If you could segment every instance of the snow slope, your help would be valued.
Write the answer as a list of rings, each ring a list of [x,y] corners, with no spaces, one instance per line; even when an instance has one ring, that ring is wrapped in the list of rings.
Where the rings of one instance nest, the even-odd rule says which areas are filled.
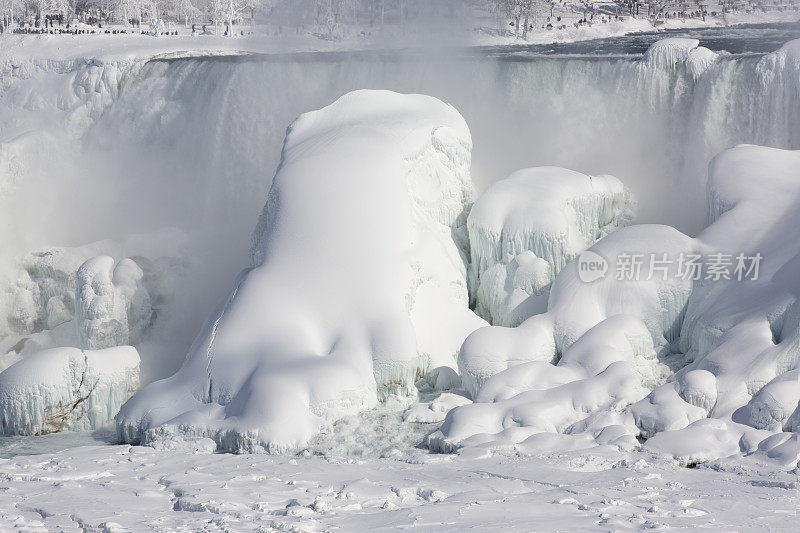
[[[119,412],[118,427],[123,440],[137,442],[200,436],[212,437],[220,449],[231,451],[280,451],[302,447],[321,427],[344,414],[375,406],[379,398],[392,393],[411,394],[416,378],[438,366],[455,366],[455,356],[464,337],[483,322],[468,309],[465,222],[473,198],[469,172],[471,141],[467,125],[454,109],[432,98],[379,91],[360,91],[348,94],[322,110],[304,114],[288,129],[280,164],[253,238],[252,267],[242,273],[229,297],[207,321],[179,373],[142,390]]]
[[[562,269],[553,286],[547,312],[530,318],[516,329],[493,327],[478,330],[465,342],[458,360],[464,382],[470,384],[475,403],[450,411],[440,431],[429,437],[431,447],[444,450],[488,443],[518,443],[523,448],[535,444],[543,433],[564,433],[577,440],[587,434],[598,443],[636,448],[636,435],[649,438],[643,448],[671,454],[685,461],[705,460],[740,452],[779,448],[773,455],[784,464],[797,463],[796,435],[800,395],[800,328],[798,324],[800,244],[791,236],[800,221],[800,152],[753,146],[740,146],[720,154],[710,164],[708,184],[709,226],[694,240],[666,226],[632,226],[610,234],[589,249],[590,258],[608,261],[606,276],[588,280],[581,277],[584,257]],[[636,253],[671,258],[664,271],[627,278],[618,276],[625,254]],[[699,277],[680,275],[680,256],[697,253],[704,268]],[[757,275],[735,275],[738,254],[748,257],[763,256]],[[728,254],[730,269],[722,277],[712,274],[717,254]]]
[[[38,435],[67,430],[87,430],[104,427],[113,419],[120,407],[139,386],[139,356],[135,349],[129,346],[119,346],[102,350],[82,350],[75,348],[55,348],[30,355],[0,373],[0,435]]]

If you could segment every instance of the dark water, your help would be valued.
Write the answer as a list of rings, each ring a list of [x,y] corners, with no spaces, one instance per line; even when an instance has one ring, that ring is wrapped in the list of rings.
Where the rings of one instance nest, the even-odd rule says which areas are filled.
[[[800,38],[800,21],[793,23],[781,23],[735,26],[686,30],[666,30],[566,43],[463,47],[459,48],[422,48],[328,52],[299,52],[287,53],[219,55],[194,58],[205,61],[239,63],[255,61],[281,63],[296,63],[326,61],[338,62],[347,61],[376,61],[389,63],[417,59],[429,60],[444,59],[479,59],[490,58],[505,61],[527,61],[538,58],[560,56],[598,58],[623,57],[638,58],[654,43],[668,37],[681,37],[699,39],[702,46],[717,52],[726,52],[737,55],[759,55],[773,52],[789,41]],[[156,62],[170,63],[185,60],[180,57],[166,57],[152,60]]]
[[[793,23],[768,24],[681,30],[668,30],[576,42],[541,45],[516,45],[501,47],[484,47],[480,49],[486,53],[502,58],[525,60],[529,56],[575,55],[586,56],[604,56],[641,55],[656,41],[669,37],[681,37],[699,39],[702,46],[717,52],[723,51],[733,54],[761,54],[773,52],[789,41],[800,38],[800,21]]]
[[[0,459],[6,459],[22,455],[36,455],[56,452],[81,446],[96,446],[117,443],[116,431],[112,429],[101,429],[96,431],[76,432],[66,432],[40,436],[0,436]]]

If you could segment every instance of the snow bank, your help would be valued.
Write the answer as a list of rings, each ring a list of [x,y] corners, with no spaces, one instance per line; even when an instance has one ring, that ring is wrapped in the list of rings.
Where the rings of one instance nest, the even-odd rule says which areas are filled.
[[[561,271],[553,285],[547,312],[533,317],[514,329],[494,327],[479,329],[466,340],[459,357],[462,379],[476,403],[451,410],[440,431],[429,438],[431,448],[445,450],[481,443],[519,443],[540,432],[589,433],[599,443],[606,443],[610,431],[626,446],[637,436],[648,438],[644,449],[671,454],[687,463],[742,452],[767,453],[785,441],[759,444],[774,434],[796,431],[800,413],[800,241],[792,237],[800,222],[800,152],[753,146],[740,146],[720,154],[710,163],[708,180],[709,226],[693,240],[669,227],[648,225],[626,227],[604,238]],[[663,272],[629,278],[619,275],[632,253],[670,258]],[[680,255],[700,257],[700,276],[682,276]],[[757,274],[736,271],[739,254],[745,258],[761,257]],[[582,279],[583,265],[593,261],[607,262],[602,275]],[[721,278],[712,274],[715,264],[729,267]],[[772,454],[786,462],[785,446]]]
[[[0,373],[0,435],[39,435],[65,430],[87,430],[103,427],[111,421],[121,406],[139,386],[139,356],[135,349],[129,346],[120,346],[96,351],[73,348],[55,348],[30,355]]]
[[[543,295],[539,300],[546,306],[546,292],[558,272],[581,252],[601,237],[622,225],[630,218],[628,193],[619,180],[611,176],[590,176],[557,167],[541,167],[521,170],[494,184],[476,201],[468,219],[471,259],[470,275],[476,288],[476,312],[495,325],[514,326],[533,314],[530,310],[538,307],[528,298]]]
[[[433,98],[380,91],[358,91],[346,95],[324,109],[302,115],[288,130],[280,164],[253,238],[253,266],[240,275],[230,296],[208,320],[178,374],[145,388],[123,407],[116,421],[123,440],[144,443],[194,435],[213,438],[220,449],[234,451],[278,451],[303,447],[322,425],[348,413],[374,406],[386,393],[412,393],[415,379],[436,366],[454,366],[458,347],[468,333],[484,323],[469,310],[464,249],[453,238],[463,234],[472,194],[469,172],[471,142],[468,128],[458,112]]]

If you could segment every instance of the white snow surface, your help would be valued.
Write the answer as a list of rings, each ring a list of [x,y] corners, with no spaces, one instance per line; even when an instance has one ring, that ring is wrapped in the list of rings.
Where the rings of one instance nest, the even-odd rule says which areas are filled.
[[[790,465],[798,461],[798,450],[774,435],[796,432],[800,409],[800,325],[800,276],[800,244],[790,236],[800,222],[800,152],[753,146],[740,146],[720,154],[710,163],[708,183],[709,226],[694,239],[665,226],[643,225],[624,228],[600,240],[586,252],[609,262],[607,276],[589,282],[581,280],[578,261],[564,267],[553,285],[547,312],[529,319],[517,328],[488,327],[474,332],[465,342],[458,360],[463,383],[476,403],[450,410],[441,429],[429,437],[430,447],[447,451],[461,446],[515,444],[524,446],[544,433],[564,433],[572,439],[592,438],[598,443],[635,449],[637,435],[648,439],[643,448],[672,455],[686,462],[707,460],[736,453],[778,449],[773,455]],[[716,253],[730,254],[732,266],[738,253],[763,256],[758,277],[740,279],[709,279],[708,269],[696,280],[678,275],[680,254],[703,253],[706,269]],[[675,258],[664,274],[627,279],[616,277],[624,253],[634,252]]]
[[[324,109],[302,115],[287,131],[282,158],[253,238],[252,267],[241,274],[227,300],[209,318],[178,373],[139,392],[120,412],[117,425],[123,440],[137,442],[174,439],[176,435],[211,437],[220,449],[232,451],[278,451],[302,448],[319,429],[342,415],[375,406],[388,392],[415,393],[414,381],[432,368],[454,365],[459,346],[468,333],[485,323],[468,309],[464,224],[473,197],[469,172],[471,141],[467,125],[455,109],[433,98],[380,91],[358,91],[346,95]]]
[[[688,470],[673,461],[638,452],[624,453],[607,448],[570,450],[564,446],[559,452],[522,451],[453,455],[407,455],[398,457],[353,459],[336,457],[209,454],[208,450],[162,451],[136,446],[86,446],[49,454],[1,459],[0,528],[25,531],[82,530],[131,531],[228,529],[238,531],[355,531],[417,529],[424,531],[634,531],[665,529],[724,531],[794,531],[798,500],[796,472],[778,470],[762,455],[715,462]]]
[[[69,429],[77,431],[101,428],[108,425],[124,403],[139,386],[139,355],[132,346],[119,346],[102,350],[83,350],[76,348],[55,348],[31,354],[0,373],[0,435],[40,435]]]
[[[625,224],[630,218],[630,195],[618,179],[609,175],[590,176],[566,169],[554,167],[538,167],[518,171],[488,188],[476,201],[468,218],[471,257],[470,274],[476,296],[476,312],[495,325],[515,326],[537,312],[537,300],[546,306],[547,291],[560,270],[598,239]]]

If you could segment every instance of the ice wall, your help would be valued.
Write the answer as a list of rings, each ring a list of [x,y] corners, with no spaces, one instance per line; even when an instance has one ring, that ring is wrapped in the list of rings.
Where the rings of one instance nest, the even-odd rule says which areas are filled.
[[[469,56],[460,58],[379,55],[367,52],[347,55],[310,55],[296,61],[271,57],[197,58],[151,61],[135,74],[118,101],[87,136],[89,143],[113,150],[118,143],[143,147],[149,158],[157,157],[167,169],[181,168],[200,186],[194,189],[175,183],[192,201],[186,205],[203,205],[202,217],[230,215],[232,204],[242,213],[241,229],[246,228],[261,209],[256,200],[266,194],[269,184],[263,175],[278,164],[285,126],[306,109],[318,108],[347,91],[363,88],[382,88],[433,95],[456,106],[470,124],[475,140],[474,175],[481,189],[523,167],[555,165],[591,174],[608,173],[624,181],[640,204],[638,221],[670,224],[692,234],[703,228],[704,168],[715,153],[742,142],[789,148],[799,148],[797,92],[797,57],[789,48],[761,57],[720,57],[697,45],[697,40],[665,40],[639,61],[624,59],[536,58],[526,61]],[[164,168],[151,170],[168,183],[176,178]]]
[[[431,97],[379,91],[359,91],[347,94],[321,110],[301,115],[288,130],[280,164],[253,236],[252,266],[240,274],[230,295],[208,319],[178,374],[144,388],[122,408],[117,420],[120,437],[129,442],[177,441],[200,436],[211,437],[222,451],[277,452],[302,448],[321,428],[346,414],[375,406],[379,399],[391,394],[415,395],[414,382],[433,368],[455,366],[455,356],[466,334],[485,323],[469,310],[464,255],[453,235],[463,234],[473,194],[469,171],[471,140],[466,123],[453,108]]]

